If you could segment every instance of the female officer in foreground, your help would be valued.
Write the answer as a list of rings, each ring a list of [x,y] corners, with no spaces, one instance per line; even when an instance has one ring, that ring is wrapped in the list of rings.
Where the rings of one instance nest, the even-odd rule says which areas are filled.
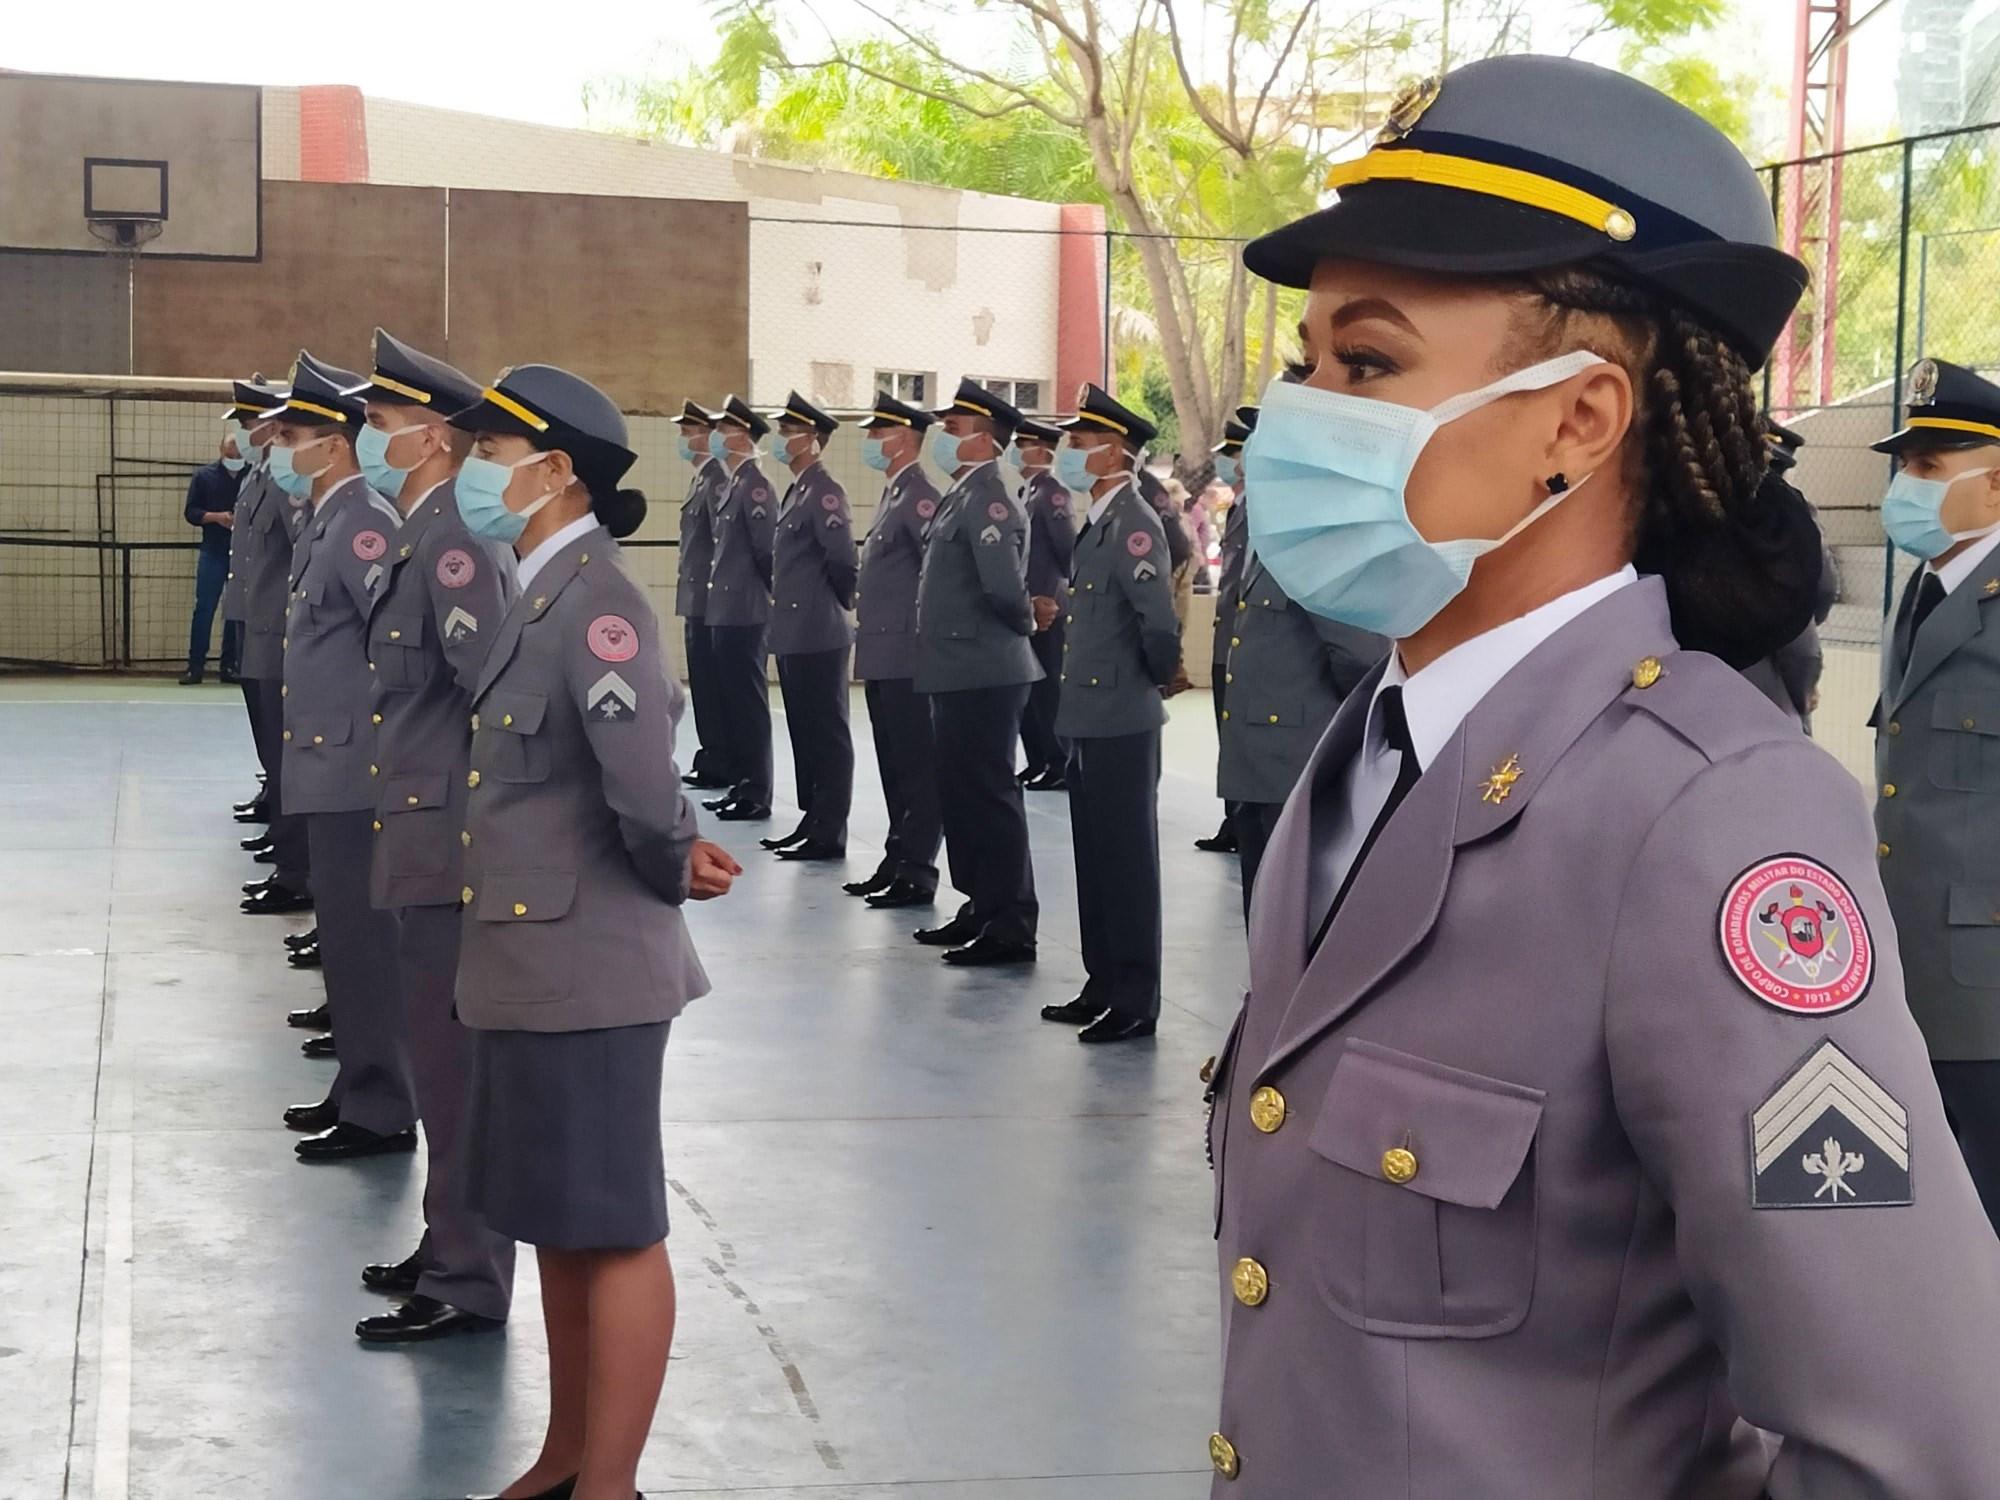
[[[1271,387],[1245,457],[1254,552],[1300,605],[1399,643],[1338,714],[1278,823],[1252,903],[1251,989],[1218,1071],[1212,1120],[1226,1333],[1220,1429],[1209,1441],[1217,1496],[1423,1500],[1963,1500],[2000,1494],[2000,1443],[1989,1378],[2000,1339],[2000,1256],[1951,1141],[1904,994],[1866,809],[1855,782],[1730,669],[1794,637],[1810,614],[1818,547],[1808,514],[1759,500],[1765,455],[1750,378],[1794,306],[1805,272],[1776,249],[1765,189],[1724,136],[1643,84],[1572,60],[1519,56],[1476,63],[1410,96],[1368,156],[1335,170],[1340,202],[1251,245],[1250,269],[1309,292],[1302,329],[1307,383]]]
[[[643,520],[645,497],[616,485],[634,461],[623,416],[601,391],[562,369],[517,366],[452,423],[477,435],[456,482],[457,505],[472,532],[515,547],[520,592],[500,625],[471,697],[473,738],[465,841],[465,926],[457,989],[458,1016],[476,1032],[468,1123],[470,1205],[494,1231],[537,1246],[550,1360],[551,1410],[542,1452],[505,1496],[630,1500],[667,1361],[674,1319],[661,1140],[661,1065],[670,1020],[709,987],[678,907],[725,893],[740,866],[699,837],[671,752],[684,696],[669,674],[656,619],[614,544]]]

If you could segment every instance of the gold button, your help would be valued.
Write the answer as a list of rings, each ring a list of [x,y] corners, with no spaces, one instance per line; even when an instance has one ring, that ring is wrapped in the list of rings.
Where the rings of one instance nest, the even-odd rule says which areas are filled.
[[[313,738],[313,745],[323,745],[325,739],[320,735],[315,735]]]
[[[1278,1090],[1269,1086],[1262,1086],[1253,1093],[1249,1102],[1249,1113],[1254,1127],[1262,1133],[1274,1133],[1284,1124],[1287,1113],[1286,1101]]]
[[[1236,607],[1239,612],[1247,610],[1247,602],[1239,600],[1239,601]]]
[[[414,795],[406,797],[406,805],[413,807],[418,806],[420,799]]]
[[[380,776],[382,773],[382,768],[379,766],[370,766],[367,773],[371,776]]]
[[[546,601],[545,596],[537,596],[532,603],[532,609],[539,611],[544,608]]]
[[[1095,686],[1100,685],[1100,679],[1096,677],[1092,677],[1090,680],[1090,685]]]
[[[288,686],[281,686],[281,698],[288,697]]]
[[[1901,731],[1900,723],[1892,720],[1888,726],[1888,732],[1892,737],[1900,735]]]
[[[587,564],[590,559],[588,553],[584,553],[579,555],[579,565]]]
[[[1065,616],[1066,623],[1074,623],[1074,614],[1069,614]]]
[[[1878,844],[1877,850],[1878,858],[1886,859],[1891,856],[1892,851],[1891,847],[1888,843],[1884,842]]]
[[[1229,644],[1233,647],[1240,646],[1240,637],[1235,637],[1233,636]]]
[[[1273,714],[1268,717],[1268,723],[1275,725],[1280,722],[1280,716]]]
[[[1897,787],[1892,783],[1885,783],[1881,789],[1881,793],[1884,798],[1894,798],[1897,794]]]
[[[476,788],[480,783],[480,772],[476,769],[470,771],[468,775],[467,784],[469,788]]]
[[[502,721],[503,727],[511,727],[514,721],[512,714],[504,714]]]
[[[1607,236],[1615,241],[1622,242],[1631,240],[1636,235],[1636,224],[1631,214],[1625,210],[1613,208],[1605,217],[1603,228]]]
[[[1407,1149],[1398,1147],[1384,1152],[1381,1162],[1381,1171],[1384,1178],[1394,1184],[1400,1185],[1409,1183],[1418,1173],[1418,1161],[1414,1154]]]
[[[1209,1438],[1209,1453],[1214,1471],[1224,1478],[1233,1480],[1240,1472],[1240,1457],[1229,1439],[1217,1432]]]
[[[368,668],[372,672],[376,671],[376,664],[371,660],[368,664]]]
[[[472,887],[467,886],[462,889],[461,894],[461,900],[462,904],[469,905],[472,903],[475,893]]]
[[[1232,1290],[1237,1300],[1245,1306],[1255,1307],[1265,1303],[1269,1293],[1269,1279],[1265,1269],[1257,1260],[1246,1257],[1238,1261],[1233,1269],[1231,1279]]]
[[[1648,657],[1641,660],[1634,668],[1632,674],[1632,683],[1635,688],[1642,690],[1649,689],[1659,681],[1663,671],[1662,665],[1656,657]]]
[[[282,733],[282,739],[288,742],[292,740],[293,736],[292,732],[287,730]]]
[[[1233,673],[1229,673],[1225,672],[1225,685],[1233,684]]]
[[[400,629],[389,631],[389,639],[393,641],[400,640],[401,634]]]
[[[469,831],[461,831],[461,841],[463,847],[470,847],[472,840]]]
[[[517,902],[513,906],[513,914],[518,917],[527,915],[528,908],[525,904]]]
[[[373,831],[378,833],[383,830],[383,825],[381,821],[375,820],[372,824]]]
[[[471,729],[476,732],[481,728],[481,722],[479,714],[475,713],[471,715],[470,724]]]
[[[1226,721],[1230,719],[1230,711],[1225,709],[1221,715],[1222,719]]]
[[[378,713],[371,714],[371,722],[375,725],[380,725],[383,721],[383,716]]]
[[[1216,1056],[1210,1056],[1202,1066],[1199,1072],[1199,1080],[1205,1085],[1213,1081],[1216,1065],[1218,1060]]]
[[[1090,591],[1094,590],[1094,583],[1089,583],[1087,582],[1085,586],[1086,591]]]

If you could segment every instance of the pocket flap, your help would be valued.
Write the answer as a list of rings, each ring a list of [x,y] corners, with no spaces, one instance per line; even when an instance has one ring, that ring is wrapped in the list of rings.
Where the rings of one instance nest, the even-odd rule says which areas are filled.
[[[481,726],[523,735],[531,735],[539,731],[546,713],[547,695],[515,690],[496,689],[487,693],[480,706]]]
[[[1469,1208],[1496,1210],[1520,1173],[1542,1117],[1546,1095],[1542,1091],[1445,1066],[1371,1043],[1350,1039],[1337,1065],[1308,1144],[1316,1153],[1337,1164],[1377,1180],[1388,1178],[1384,1157],[1399,1149],[1415,1159],[1415,1174],[1405,1184],[1410,1191]]]
[[[2000,695],[1979,692],[1940,690],[1934,700],[1931,726],[1935,729],[2000,736]]]
[[[1118,670],[1115,666],[1107,665],[1090,671],[1078,671],[1070,675],[1066,680],[1085,689],[1097,688],[1104,689],[1116,687],[1119,680]]]
[[[1302,724],[1304,717],[1302,705],[1295,701],[1246,700],[1239,708],[1233,696],[1230,701],[1233,718],[1238,718],[1244,726],[1259,726],[1296,727]]]
[[[512,872],[488,871],[483,886],[475,895],[475,914],[479,920],[491,922],[543,922],[556,920],[568,914],[575,900],[578,878],[574,871],[540,870]]]
[[[294,721],[292,740],[293,745],[318,746],[342,746],[348,744],[351,736],[351,718],[347,716],[320,716],[300,715]]]
[[[424,639],[424,617],[423,613],[393,614],[384,613],[379,619],[379,637],[381,641],[407,648],[420,646]]]
[[[392,776],[385,783],[383,811],[388,814],[446,807],[449,777],[441,772]]]
[[[1952,884],[1949,889],[1948,924],[1954,927],[1987,927],[2000,925],[2000,885]]]

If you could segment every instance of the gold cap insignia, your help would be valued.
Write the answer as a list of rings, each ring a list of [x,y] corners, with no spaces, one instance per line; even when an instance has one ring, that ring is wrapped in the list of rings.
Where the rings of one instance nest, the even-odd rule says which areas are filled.
[[[1509,797],[1514,786],[1523,775],[1518,754],[1509,757],[1483,784],[1482,802],[1497,805],[1504,803]]]
[[[1909,382],[1909,405],[1929,405],[1934,400],[1940,372],[1934,360],[1926,359],[1919,362],[1911,371]]]
[[[1632,672],[1631,680],[1634,688],[1641,690],[1648,690],[1659,682],[1663,674],[1663,667],[1658,658],[1649,656],[1637,663]]]
[[[1407,85],[1392,102],[1383,125],[1373,141],[1375,145],[1387,145],[1403,140],[1411,133],[1422,116],[1441,95],[1442,79],[1435,74]]]

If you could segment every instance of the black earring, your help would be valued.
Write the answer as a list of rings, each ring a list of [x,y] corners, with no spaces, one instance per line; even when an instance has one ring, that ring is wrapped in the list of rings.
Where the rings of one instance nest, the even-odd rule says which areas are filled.
[[[1566,491],[1569,487],[1568,482],[1562,473],[1558,472],[1549,476],[1545,482],[1547,488],[1551,495],[1560,494]]]

